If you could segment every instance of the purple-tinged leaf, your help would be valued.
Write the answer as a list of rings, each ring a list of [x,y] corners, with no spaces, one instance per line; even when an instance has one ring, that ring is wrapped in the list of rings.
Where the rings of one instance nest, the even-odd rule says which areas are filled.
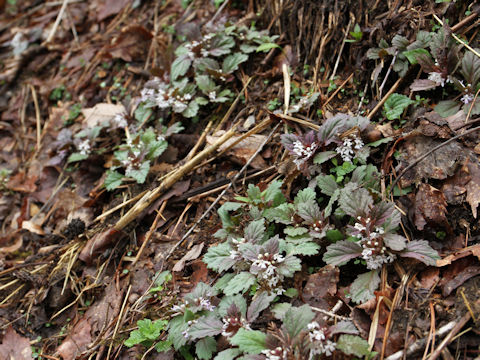
[[[295,274],[294,273],[301,270],[301,263],[300,259],[292,255],[287,255],[284,260],[277,268],[277,272],[282,275],[287,277],[291,277]]]
[[[357,277],[351,285],[349,290],[351,299],[357,303],[363,303],[369,300],[374,297],[374,292],[378,287],[380,283],[380,277],[377,270],[373,270],[371,271],[357,276]]]
[[[207,337],[199,340],[196,344],[195,348],[197,357],[201,360],[207,360],[211,359],[212,355],[216,351],[217,343],[215,339],[211,337]]]
[[[204,254],[203,260],[207,265],[207,267],[216,271],[220,273],[229,269],[236,263],[236,260],[230,257],[231,246],[227,243],[222,243],[218,245],[210,247],[205,255]]]
[[[426,264],[426,265],[435,266],[437,260],[441,259],[437,251],[430,247],[429,243],[425,240],[420,240],[416,241],[412,241],[408,242],[404,251],[399,254],[400,256],[414,258]]]
[[[328,246],[326,250],[327,250],[323,256],[323,261],[329,264],[338,266],[344,264],[350,260],[357,257],[361,255],[362,251],[362,247],[357,243],[349,241],[343,240],[335,243]]]
[[[261,311],[267,308],[270,304],[275,298],[277,294],[273,293],[269,294],[269,293],[265,291],[261,291],[256,293],[248,309],[247,314],[247,319],[250,323],[257,319]]]
[[[345,187],[340,192],[340,196],[338,201],[341,209],[348,215],[355,217],[358,215],[365,215],[370,212],[370,208],[373,204],[373,200],[371,196],[367,189],[361,188],[356,188],[359,186],[357,184],[347,183]]]
[[[467,51],[464,56],[462,60],[461,69],[461,73],[465,79],[467,83],[472,85],[475,87],[477,83],[480,78],[480,59],[474,54],[470,51]]]
[[[314,158],[313,163],[316,164],[320,165],[329,160],[337,155],[337,152],[335,151],[325,151],[317,154]]]
[[[386,234],[384,237],[384,241],[386,246],[395,251],[401,251],[405,249],[406,245],[406,238],[400,235],[396,234]]]
[[[309,305],[306,304],[300,307],[292,307],[286,311],[285,316],[283,322],[283,326],[291,338],[295,338],[302,330],[306,330],[309,323],[314,319],[315,315],[311,309]]]
[[[245,239],[247,242],[256,243],[260,243],[263,239],[265,232],[265,227],[263,218],[258,220],[250,222],[246,228],[245,229],[244,235]]]
[[[322,214],[318,205],[315,201],[309,201],[302,203],[298,204],[298,215],[303,218],[306,222],[306,223],[311,224],[317,221],[318,220],[323,220]]]
[[[196,339],[203,338],[209,336],[214,336],[220,334],[222,331],[223,326],[223,322],[214,316],[205,316],[199,318],[196,323],[192,325],[188,331],[188,333],[192,339]]]

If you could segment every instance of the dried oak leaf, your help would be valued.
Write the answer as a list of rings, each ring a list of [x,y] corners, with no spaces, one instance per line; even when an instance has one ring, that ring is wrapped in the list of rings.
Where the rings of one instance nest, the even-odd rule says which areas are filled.
[[[24,337],[20,335],[15,331],[11,325],[7,329],[2,339],[0,346],[0,359],[30,360],[31,359],[33,360],[31,347],[29,339]]]
[[[446,207],[447,205],[444,194],[439,190],[427,184],[422,183],[419,187],[415,199],[414,222],[418,230],[423,230],[426,224],[438,225],[442,225],[449,228],[448,221],[446,217]]]
[[[414,183],[418,183],[423,179],[428,179],[430,178],[442,180],[454,174],[457,164],[465,159],[466,153],[463,147],[457,142],[451,142],[441,147],[416,164],[413,168],[406,172],[400,181],[403,188]],[[444,142],[423,136],[417,136],[406,140],[402,150],[402,168],[406,167],[415,161],[436,146]]]

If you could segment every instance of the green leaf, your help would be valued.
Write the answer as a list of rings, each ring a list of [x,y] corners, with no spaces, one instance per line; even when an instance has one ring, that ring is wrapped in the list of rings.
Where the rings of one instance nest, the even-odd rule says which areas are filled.
[[[260,331],[252,330],[245,330],[244,328],[240,328],[236,334],[230,340],[231,344],[238,346],[240,350],[249,354],[258,354],[266,348],[265,342],[266,340],[266,335]]]
[[[140,103],[136,110],[135,109],[134,115],[135,119],[140,123],[143,123],[147,121],[151,116],[153,112],[152,108],[146,107],[147,106],[143,103]]]
[[[187,72],[190,67],[192,62],[190,58],[186,55],[182,55],[182,56],[177,57],[173,62],[171,66],[171,80],[175,80],[180,76],[184,76]]]
[[[196,320],[196,323],[193,324],[188,331],[188,333],[192,339],[198,339],[203,338],[209,336],[216,336],[222,332],[223,324],[221,320],[217,319],[215,315],[209,314],[209,316],[203,316]]]
[[[132,178],[138,182],[136,183],[142,184],[144,183],[149,172],[150,168],[150,161],[148,160],[143,162],[142,162],[139,169],[137,169],[127,170],[125,175]]]
[[[322,193],[328,196],[332,196],[334,192],[338,189],[338,185],[332,175],[318,175],[316,179],[318,185]]]
[[[121,185],[123,181],[124,175],[121,174],[116,171],[112,170],[108,170],[107,173],[104,183],[105,186],[108,191],[111,191],[115,189]]]
[[[222,222],[222,227],[226,229],[230,228],[235,226],[230,216],[229,212],[239,210],[242,206],[242,204],[237,202],[226,202],[219,208],[217,212]]]
[[[222,65],[222,69],[223,73],[228,74],[229,74],[238,69],[239,64],[240,64],[248,60],[248,55],[238,52],[230,55],[225,58]]]
[[[403,52],[403,53],[407,58],[410,63],[413,64],[413,65],[418,63],[417,59],[419,55],[424,56],[430,56],[430,53],[426,50],[421,48],[417,48],[417,49],[408,50]]]
[[[220,273],[229,269],[234,265],[236,261],[230,258],[230,252],[232,249],[228,243],[221,243],[220,245],[214,246],[209,247],[208,251],[204,256],[203,260],[207,265],[208,268]]]
[[[317,244],[313,242],[309,241],[303,241],[296,244],[294,244],[290,242],[286,244],[286,253],[289,255],[295,255],[312,256],[317,254],[321,247]]]
[[[78,152],[77,152],[70,154],[70,156],[68,158],[67,163],[69,163],[81,161],[86,159],[90,156],[87,154],[82,154]]]
[[[274,315],[276,319],[281,320],[283,320],[287,311],[293,306],[289,303],[278,303],[276,304],[275,304],[271,311]]]
[[[202,339],[201,339],[197,342],[195,346],[196,350],[196,355],[197,355],[199,359],[207,360],[211,358],[213,354],[216,350],[216,342],[214,338],[212,337],[207,337]]]
[[[328,246],[323,256],[323,261],[329,264],[339,266],[343,265],[350,260],[357,257],[361,255],[362,251],[362,247],[358,243],[345,240],[342,240]]]
[[[309,187],[308,187],[299,191],[295,197],[294,202],[294,204],[305,203],[303,202],[311,201],[315,201],[316,199],[316,194],[315,190]]]
[[[228,296],[229,295],[233,295],[239,293],[245,293],[254,283],[256,279],[254,275],[248,272],[241,272],[235,276],[227,285],[223,290],[224,294]]]
[[[406,108],[415,102],[403,94],[393,93],[395,94],[390,95],[386,101],[384,105],[385,115],[388,120],[392,120],[399,119],[402,114]]]
[[[313,162],[315,164],[321,164],[327,161],[337,155],[337,152],[335,151],[323,151],[325,152],[321,152],[315,155]]]
[[[187,343],[187,339],[184,337],[183,332],[188,329],[189,325],[184,321],[184,316],[180,315],[175,317],[169,321],[168,327],[169,331],[168,334],[168,338],[173,344],[175,349],[177,350]]]
[[[284,233],[289,236],[292,237],[296,237],[308,233],[308,229],[304,227],[297,227],[289,226],[284,229]]]
[[[442,117],[448,117],[453,115],[457,113],[460,109],[461,105],[459,102],[452,100],[443,100],[445,101],[441,101],[435,106],[434,110]]]
[[[234,273],[228,273],[224,275],[215,283],[214,288],[218,290],[223,290],[228,284],[235,275]]]
[[[266,291],[257,291],[254,296],[248,309],[247,314],[247,321],[252,322],[257,319],[257,318],[262,311],[266,309],[275,298],[276,294],[272,292],[270,294]]]
[[[326,237],[330,242],[334,243],[344,239],[344,236],[339,230],[335,229],[331,229],[333,230],[328,230],[326,233]]]
[[[145,338],[139,330],[133,330],[130,334],[129,338],[124,342],[124,345],[128,347],[131,347],[142,343],[142,341],[146,340]]]
[[[263,240],[265,233],[265,226],[263,218],[258,220],[250,222],[246,228],[245,227],[244,237],[247,242],[255,243],[259,243]]]
[[[339,336],[336,348],[348,355],[353,355],[360,358],[364,357],[371,358],[377,354],[374,352],[370,352],[368,342],[358,336],[352,335],[348,335],[344,334]]]
[[[199,103],[196,101],[190,101],[185,110],[181,113],[184,117],[189,118],[195,117],[197,115],[199,108]]]
[[[231,296],[224,296],[217,307],[218,313],[221,317],[223,317],[227,316],[228,311],[230,307],[234,304],[242,316],[245,317],[247,309],[247,304],[245,299],[242,295],[238,294],[237,295]]]
[[[276,48],[280,48],[280,46],[274,43],[263,43],[256,48],[256,52],[266,52],[270,50],[271,49]]]
[[[238,356],[240,355],[242,351],[240,349],[236,348],[231,348],[220,352],[215,356],[214,360],[233,360]]]
[[[295,338],[301,331],[307,329],[307,325],[314,319],[315,315],[311,309],[309,305],[306,304],[300,307],[292,307],[286,311],[283,321],[283,325],[291,338]]]
[[[262,192],[262,196],[263,196],[265,202],[269,202],[271,201],[273,202],[273,206],[277,206],[286,201],[286,200],[281,190],[282,182],[281,180],[274,180],[267,188],[267,189]]]
[[[172,343],[170,340],[165,340],[167,341],[159,341],[159,342],[155,344],[155,350],[160,353],[161,352],[165,352],[171,349]]]
[[[375,296],[374,293],[380,283],[380,277],[377,270],[373,270],[366,273],[357,276],[357,277],[350,286],[350,296],[353,301],[357,303],[363,303],[369,300]]]
[[[211,92],[216,90],[216,85],[214,81],[207,75],[199,75],[195,77],[195,79],[196,83],[200,90],[207,95]]]

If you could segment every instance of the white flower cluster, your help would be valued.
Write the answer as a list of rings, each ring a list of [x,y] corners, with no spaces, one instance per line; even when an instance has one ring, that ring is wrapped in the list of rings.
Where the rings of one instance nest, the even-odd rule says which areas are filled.
[[[318,147],[318,144],[314,142],[311,144],[306,146],[299,140],[298,140],[293,143],[293,152],[296,158],[293,160],[297,167],[299,169],[301,165],[311,157],[315,152]]]
[[[155,78],[151,83],[155,88],[150,87],[142,89],[141,92],[141,101],[148,103],[153,104],[162,109],[172,108],[174,112],[180,113],[184,111],[188,106],[188,102],[192,99],[192,95],[187,93],[188,94],[179,95],[178,92],[174,95],[177,89],[166,84],[161,82],[159,78]]]
[[[436,83],[437,87],[439,85],[443,87],[444,87],[446,80],[444,79],[442,74],[438,72],[430,72],[428,76],[428,79]]]
[[[259,273],[262,279],[266,280],[269,287],[276,290],[278,295],[283,294],[284,290],[280,288],[275,289],[278,285],[282,283],[283,279],[283,275],[277,273],[277,265],[283,262],[286,259],[280,254],[274,254],[273,256],[267,252],[263,254],[259,254],[257,259],[253,261],[252,265],[262,269]]]
[[[226,337],[230,337],[234,335],[240,328],[243,328],[247,330],[251,330],[250,326],[247,322],[245,318],[241,317],[232,316],[230,317],[226,317],[222,318],[223,324],[222,331],[222,335]]]
[[[195,305],[198,306],[199,306],[203,309],[202,310],[214,311],[215,307],[215,306],[211,304],[210,300],[207,298],[202,297],[198,297],[193,300]]]
[[[189,59],[194,60],[196,56],[193,50],[194,49],[200,45],[203,45],[201,49],[200,48],[200,53],[202,57],[207,57],[211,54],[209,52],[205,47],[205,45],[210,45],[210,41],[215,35],[214,33],[210,33],[208,34],[203,36],[202,40],[196,41],[196,40],[185,44],[184,47],[188,50],[186,54]]]
[[[359,138],[354,134],[353,134],[343,139],[343,144],[337,147],[336,151],[342,158],[343,162],[351,162],[354,157],[355,159],[355,152],[363,148],[364,144],[361,138]]]
[[[368,225],[372,219],[368,218],[363,221],[367,224],[367,226],[362,223],[356,222],[354,228],[361,232],[361,238],[360,243],[363,249],[362,252],[362,257],[366,262],[368,269],[372,270],[380,268],[384,264],[392,262],[396,259],[396,255],[388,252],[386,247],[384,246],[381,238],[384,233],[384,229],[381,227],[375,227],[375,231],[367,232]],[[363,220],[360,216],[356,219]]]
[[[287,359],[287,350],[279,346],[274,349],[261,350],[263,351],[261,353],[265,355],[267,360],[282,360]]]
[[[316,321],[315,321],[308,324],[309,336],[310,341],[312,344],[310,356],[325,354],[327,356],[331,356],[336,348],[336,343],[326,338],[325,332],[319,325]]]
[[[125,113],[121,112],[122,113],[117,113],[113,118],[112,120],[113,124],[115,127],[124,128],[128,126],[128,124]]]
[[[87,137],[85,140],[80,143],[79,142],[78,149],[80,154],[85,155],[89,155],[91,151],[91,148],[90,141]]]

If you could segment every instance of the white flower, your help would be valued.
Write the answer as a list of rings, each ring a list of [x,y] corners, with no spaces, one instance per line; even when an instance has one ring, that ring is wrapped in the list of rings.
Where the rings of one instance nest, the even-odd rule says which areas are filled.
[[[467,93],[462,96],[461,100],[464,104],[468,104],[472,102],[474,99],[474,95],[469,93]]]
[[[309,339],[311,343],[311,354],[310,352],[311,357],[318,354],[319,355],[324,354],[327,356],[331,356],[334,351],[335,351],[336,347],[336,343],[328,339],[325,333],[324,329],[321,328],[317,322],[312,322],[307,325],[309,332]]]
[[[355,159],[355,150],[359,150],[363,148],[364,144],[363,141],[354,134],[343,139],[343,143],[336,148],[336,152],[341,156],[344,162],[351,162],[354,157]]]
[[[439,85],[443,87],[444,87],[445,83],[445,79],[444,79],[442,74],[438,72],[430,72],[428,78],[430,80],[435,82],[437,86]]]
[[[280,346],[272,350],[268,349],[269,350],[262,350],[261,353],[265,355],[267,360],[282,360],[287,358],[287,351],[282,348]]]
[[[203,48],[202,48],[200,52],[201,52],[201,56],[204,57],[208,57],[209,55],[209,51]]]
[[[124,128],[129,125],[126,119],[125,113],[121,112],[116,114],[113,119],[113,123],[118,127]]]
[[[215,91],[211,91],[211,93],[210,91],[208,95],[210,100],[210,101],[214,101],[216,98],[216,93]]]
[[[81,155],[89,155],[91,151],[91,148],[90,141],[88,138],[78,144],[78,149]]]
[[[314,142],[311,144],[306,146],[299,140],[298,140],[293,143],[293,152],[296,158],[293,160],[297,167],[298,168],[313,155],[318,147],[318,144]]]

